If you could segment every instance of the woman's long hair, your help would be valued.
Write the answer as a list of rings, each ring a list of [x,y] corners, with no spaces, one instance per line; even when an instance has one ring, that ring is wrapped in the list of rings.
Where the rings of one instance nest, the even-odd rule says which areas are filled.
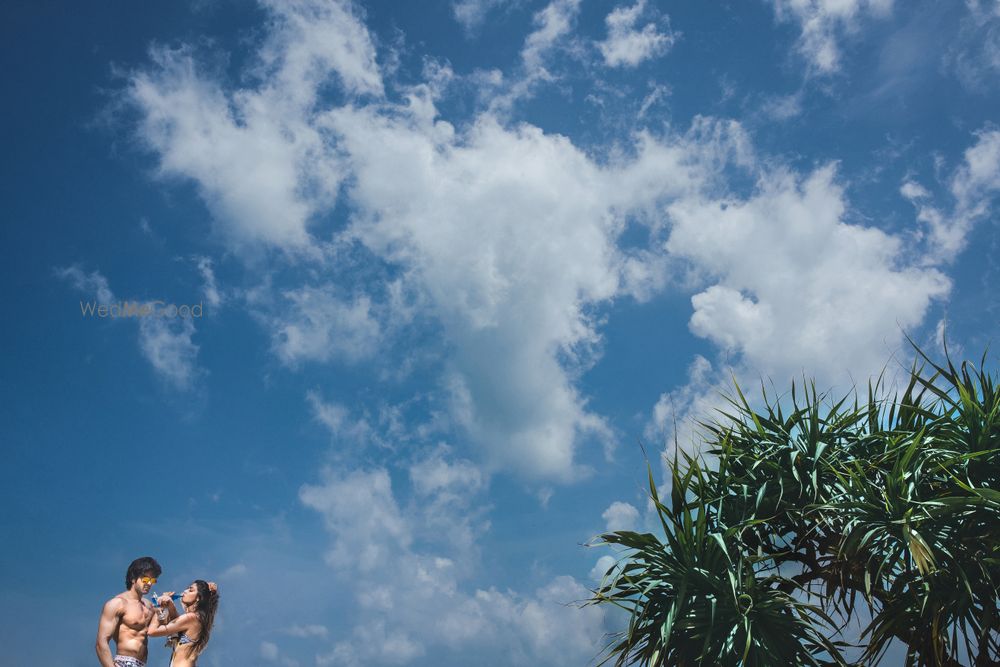
[[[194,612],[199,617],[201,627],[197,641],[192,642],[192,656],[198,656],[207,645],[218,605],[218,594],[217,587],[203,580],[195,580],[194,584],[197,590],[198,598]]]

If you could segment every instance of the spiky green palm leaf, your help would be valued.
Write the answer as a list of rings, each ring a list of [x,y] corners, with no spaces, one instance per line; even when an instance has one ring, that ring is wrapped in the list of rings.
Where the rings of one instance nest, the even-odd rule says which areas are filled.
[[[849,620],[866,607],[863,662],[874,665],[893,639],[907,644],[913,665],[1000,665],[1000,610],[996,601],[1000,577],[1000,394],[992,377],[966,363],[937,365],[918,350],[933,372],[915,366],[901,395],[887,396],[880,380],[870,387],[866,399],[830,401],[808,383],[779,399],[763,392],[762,409],[754,409],[738,386],[722,416],[706,424],[708,459],[683,455],[673,461],[670,500],[662,504],[650,476],[650,490],[663,535],[620,532],[603,535],[598,541],[625,551],[624,560],[612,569],[589,603],[618,605],[629,612],[631,623],[609,646],[608,658],[620,665],[723,665],[834,664],[842,660],[833,619]]]

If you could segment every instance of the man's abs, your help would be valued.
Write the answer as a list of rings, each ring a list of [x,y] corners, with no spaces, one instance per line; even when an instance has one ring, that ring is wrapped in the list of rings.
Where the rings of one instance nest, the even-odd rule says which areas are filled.
[[[126,608],[114,637],[117,655],[137,657],[145,661],[147,653],[147,629],[152,616],[152,611],[137,601],[128,601]]]

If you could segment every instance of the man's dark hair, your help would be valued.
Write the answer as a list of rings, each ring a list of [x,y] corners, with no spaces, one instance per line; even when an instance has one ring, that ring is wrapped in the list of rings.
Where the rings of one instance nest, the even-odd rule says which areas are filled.
[[[130,589],[136,579],[146,575],[157,577],[161,574],[162,570],[157,561],[151,557],[148,556],[135,559],[130,565],[126,574],[126,589]]]

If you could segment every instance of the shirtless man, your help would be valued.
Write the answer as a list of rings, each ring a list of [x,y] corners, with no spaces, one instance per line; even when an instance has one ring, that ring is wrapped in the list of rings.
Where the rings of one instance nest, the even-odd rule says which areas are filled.
[[[144,598],[161,573],[161,566],[152,557],[144,557],[133,560],[126,573],[126,590],[108,601],[103,607],[96,640],[96,653],[102,667],[144,667],[147,659],[147,630],[155,612],[152,603]],[[111,639],[115,641],[117,652],[113,657],[110,646]]]

